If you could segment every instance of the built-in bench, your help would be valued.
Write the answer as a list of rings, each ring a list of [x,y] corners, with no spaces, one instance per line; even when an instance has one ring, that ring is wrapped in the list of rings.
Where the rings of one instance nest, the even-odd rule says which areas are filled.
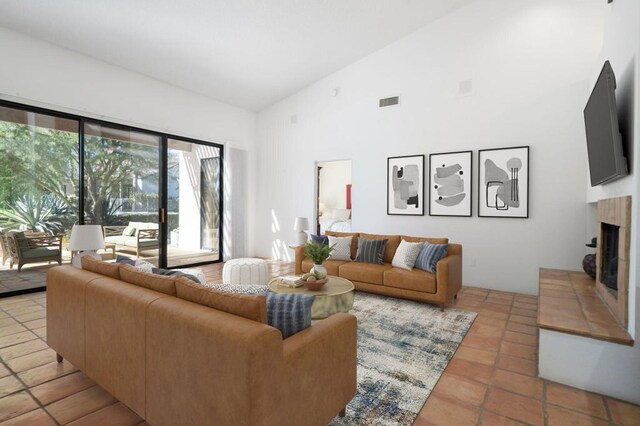
[[[634,341],[625,328],[620,325],[600,296],[596,292],[595,281],[583,272],[548,269],[541,268],[539,276],[538,320],[539,328],[582,336],[626,345],[633,346]]]

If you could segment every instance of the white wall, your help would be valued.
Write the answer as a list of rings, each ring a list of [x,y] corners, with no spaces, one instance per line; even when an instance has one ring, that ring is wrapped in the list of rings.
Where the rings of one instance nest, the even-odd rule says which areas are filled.
[[[361,60],[261,112],[258,118],[258,177],[260,184],[256,230],[256,250],[259,255],[287,258],[286,244],[294,239],[292,227],[295,216],[314,217],[314,162],[336,158],[352,158],[354,231],[448,237],[464,246],[464,284],[537,294],[538,267],[580,269],[584,250],[586,223],[586,183],[587,163],[582,114],[589,84],[601,47],[605,2],[600,0],[482,0],[474,3]],[[531,185],[529,219],[502,219],[478,218],[475,204],[473,218],[386,216],[386,157],[474,149],[474,169],[477,169],[477,149],[530,145]],[[400,95],[402,103],[397,107],[378,109],[378,98]],[[459,82],[472,79],[472,93],[459,95]],[[477,181],[474,175],[473,201],[477,200]]]
[[[346,209],[346,185],[351,183],[351,160],[343,160],[341,161],[319,162],[317,166],[322,167],[320,172],[319,195],[319,201],[325,205],[327,212],[331,212],[335,209]]]
[[[225,144],[229,148],[255,153],[256,114],[127,70],[49,44],[0,27],[0,99],[18,102],[183,136]],[[252,174],[242,183],[248,186],[250,192],[254,192],[255,178]],[[251,245],[253,240],[250,235],[242,234],[243,244]],[[247,225],[235,222],[241,233]],[[234,198],[234,193],[226,193],[225,198]],[[248,191],[238,190],[246,198]],[[231,241],[226,248],[231,250]]]
[[[640,404],[640,346],[637,342],[640,337],[640,316],[637,311],[640,301],[640,278],[638,272],[640,254],[638,248],[640,213],[638,206],[640,202],[640,122],[640,67],[638,61],[640,54],[640,3],[636,0],[616,0],[607,6],[603,48],[598,62],[591,70],[590,88],[595,83],[603,62],[609,59],[616,74],[617,86],[616,94],[621,131],[628,149],[631,174],[627,177],[605,185],[587,189],[587,199],[592,202],[602,199],[628,195],[632,195],[632,214],[629,286],[629,332],[636,342],[635,346],[630,347],[544,330],[540,333],[540,376],[588,390],[609,395]],[[595,222],[595,214],[590,214],[591,223]]]

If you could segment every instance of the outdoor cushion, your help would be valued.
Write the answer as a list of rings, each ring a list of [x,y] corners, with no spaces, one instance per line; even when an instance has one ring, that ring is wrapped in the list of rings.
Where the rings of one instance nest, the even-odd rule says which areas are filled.
[[[391,264],[385,264],[381,265],[365,263],[348,262],[339,266],[339,276],[352,281],[383,285],[383,272],[392,268]]]
[[[137,238],[133,236],[126,236],[119,235],[115,236],[109,236],[105,238],[105,242],[108,243],[124,246],[127,246],[136,247],[137,242]]]
[[[138,245],[140,247],[155,247],[159,245],[159,240],[155,239],[140,239]]]
[[[36,247],[38,248],[24,249],[21,251],[21,255],[26,259],[30,259],[44,257],[50,257],[54,256],[59,255],[60,251],[58,248],[50,247]]]
[[[417,269],[409,270],[398,268],[394,268],[384,272],[384,278],[383,285],[387,287],[392,287],[429,293],[436,294],[436,276],[432,273]]]

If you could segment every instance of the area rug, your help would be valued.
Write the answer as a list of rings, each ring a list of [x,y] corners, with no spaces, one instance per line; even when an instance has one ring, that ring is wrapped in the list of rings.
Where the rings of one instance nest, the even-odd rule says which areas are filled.
[[[347,406],[346,417],[334,419],[330,425],[411,425],[473,322],[477,314],[450,308],[442,312],[436,306],[399,299],[357,292],[352,312],[358,319],[358,375],[357,394]]]

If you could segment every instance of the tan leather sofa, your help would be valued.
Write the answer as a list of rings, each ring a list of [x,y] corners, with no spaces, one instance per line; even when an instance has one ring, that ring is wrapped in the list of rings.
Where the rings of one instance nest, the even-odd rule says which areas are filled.
[[[356,393],[356,318],[349,314],[336,314],[284,340],[278,330],[264,323],[175,297],[179,278],[165,277],[132,271],[133,267],[95,261],[93,272],[66,266],[52,268],[47,274],[47,342],[58,354],[58,362],[65,358],[152,425],[325,425],[343,409]],[[259,314],[266,319],[266,303]]]
[[[462,245],[449,243],[447,238],[433,238],[415,237],[400,235],[381,235],[361,233],[344,233],[327,231],[326,234],[340,237],[351,236],[352,240],[351,259],[355,259],[358,245],[358,237],[368,239],[388,239],[383,258],[384,264],[380,265],[350,261],[334,260],[326,260],[324,265],[330,275],[338,276],[352,281],[357,290],[436,304],[443,310],[446,303],[450,302],[455,297],[462,287]],[[411,271],[394,267],[390,264],[402,239],[411,242],[422,242],[427,241],[434,244],[448,244],[448,255],[438,262],[435,274],[415,268]],[[295,247],[295,274],[307,273],[313,266],[313,262],[305,257],[304,246]]]

